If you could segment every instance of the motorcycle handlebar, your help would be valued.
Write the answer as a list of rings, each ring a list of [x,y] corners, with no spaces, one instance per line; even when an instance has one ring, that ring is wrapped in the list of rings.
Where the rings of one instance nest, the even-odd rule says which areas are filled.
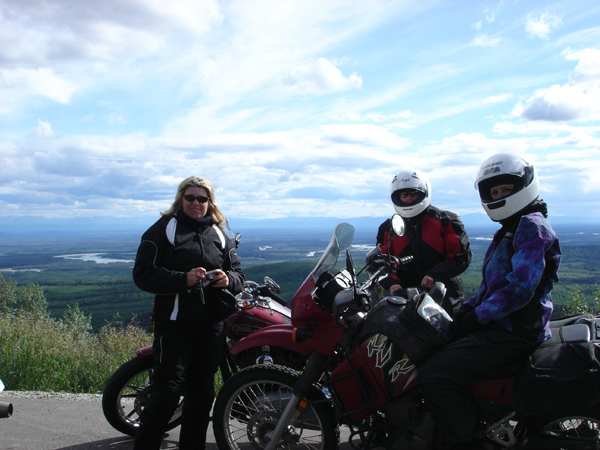
[[[283,306],[287,306],[287,301],[283,298],[271,291],[268,287],[268,286],[265,285],[263,286],[258,287],[258,291],[260,295],[267,297],[275,301]]]

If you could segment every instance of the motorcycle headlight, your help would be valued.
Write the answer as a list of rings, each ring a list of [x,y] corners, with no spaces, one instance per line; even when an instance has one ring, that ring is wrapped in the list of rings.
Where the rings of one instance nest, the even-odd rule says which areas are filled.
[[[332,306],[336,296],[339,292],[350,287],[352,282],[352,278],[347,270],[344,269],[334,276],[331,272],[326,272],[321,275],[317,281],[317,286],[313,291],[312,295],[315,302],[321,310],[328,313],[332,313]]]

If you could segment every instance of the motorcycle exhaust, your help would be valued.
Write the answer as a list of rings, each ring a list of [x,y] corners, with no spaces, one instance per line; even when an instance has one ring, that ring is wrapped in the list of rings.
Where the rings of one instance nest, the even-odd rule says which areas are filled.
[[[0,418],[6,418],[10,417],[13,413],[13,405],[10,403],[4,402],[0,402]]]

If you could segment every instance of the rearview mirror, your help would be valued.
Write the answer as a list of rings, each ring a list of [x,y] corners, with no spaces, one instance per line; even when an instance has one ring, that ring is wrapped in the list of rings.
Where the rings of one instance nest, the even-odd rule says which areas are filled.
[[[281,289],[280,287],[274,280],[267,276],[265,276],[264,279],[264,284],[269,287],[270,290],[276,294],[280,294],[281,293]]]
[[[403,219],[400,215],[396,214],[394,214],[391,219],[392,224],[392,228],[395,235],[399,236],[403,236],[405,233],[405,224]]]

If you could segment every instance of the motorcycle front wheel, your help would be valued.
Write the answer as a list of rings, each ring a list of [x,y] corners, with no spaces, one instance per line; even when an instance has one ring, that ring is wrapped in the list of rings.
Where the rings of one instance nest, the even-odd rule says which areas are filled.
[[[600,445],[600,405],[596,405],[595,407],[567,414],[550,414],[536,419],[531,422],[528,428],[535,434],[536,438],[543,440],[546,439],[554,441],[559,439],[565,443],[572,439],[573,445],[564,448],[590,448],[597,449]],[[589,447],[583,445],[587,442],[589,443]]]
[[[296,371],[287,367],[272,365],[256,365],[245,369],[235,374],[224,384],[216,399],[213,416],[213,428],[216,441],[220,450],[261,450],[265,448],[271,433],[293,392],[293,388],[299,375]],[[304,410],[288,427],[277,449],[286,449],[337,450],[339,446],[339,426],[336,420],[332,404],[317,387],[313,386],[306,399],[308,405]]]
[[[144,358],[134,357],[122,365],[110,378],[103,392],[102,407],[104,415],[109,424],[122,433],[134,436],[138,430],[140,417],[148,399],[152,388],[151,379],[153,362],[152,358]],[[183,400],[181,400],[170,421],[166,430],[170,430],[180,425]]]

